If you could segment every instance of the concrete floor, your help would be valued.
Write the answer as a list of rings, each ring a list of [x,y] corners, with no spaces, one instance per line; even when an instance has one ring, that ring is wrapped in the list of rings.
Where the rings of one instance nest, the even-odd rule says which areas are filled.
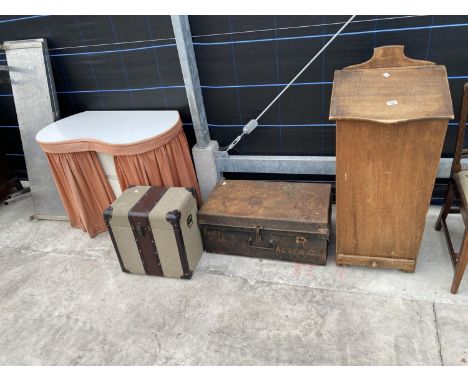
[[[131,275],[121,272],[107,232],[92,239],[79,230],[70,228],[67,222],[29,221],[33,211],[30,197],[11,205],[0,207],[0,364],[8,365],[368,365],[466,365],[468,358],[468,274],[456,296],[449,294],[452,270],[442,234],[432,230],[439,208],[430,209],[416,273],[409,274],[398,271],[335,266],[332,245],[326,267],[303,265],[205,253],[191,281]],[[452,225],[461,237],[461,223],[453,216]]]

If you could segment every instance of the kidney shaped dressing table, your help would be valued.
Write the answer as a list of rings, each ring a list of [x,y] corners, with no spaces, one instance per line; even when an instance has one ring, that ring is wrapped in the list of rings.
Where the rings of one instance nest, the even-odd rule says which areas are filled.
[[[61,198],[72,226],[81,228],[89,233],[92,237],[106,229],[101,213],[130,185],[178,186],[194,188],[200,201],[199,190],[187,142],[178,111],[87,111],[63,119],[46,126],[37,134],[36,139],[46,154]]]

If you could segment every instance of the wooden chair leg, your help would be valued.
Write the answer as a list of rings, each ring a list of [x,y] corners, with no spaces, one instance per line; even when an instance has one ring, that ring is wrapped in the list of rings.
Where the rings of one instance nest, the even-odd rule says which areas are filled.
[[[445,200],[440,212],[439,216],[435,225],[435,230],[440,231],[442,227],[442,220],[446,219],[452,205],[454,197],[454,191],[452,182],[449,182],[448,188]]]
[[[465,228],[465,230],[461,246],[455,267],[455,271],[451,289],[451,293],[454,294],[458,293],[459,286],[462,280],[468,260],[468,228]]]

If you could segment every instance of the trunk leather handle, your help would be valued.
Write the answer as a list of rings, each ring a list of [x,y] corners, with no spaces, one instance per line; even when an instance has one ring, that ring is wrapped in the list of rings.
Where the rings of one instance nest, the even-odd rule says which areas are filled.
[[[272,239],[268,241],[267,246],[258,245],[256,241],[255,244],[252,237],[249,237],[249,246],[254,249],[258,249],[275,251],[276,249],[276,241],[273,239]]]
[[[255,243],[252,236],[249,237],[249,245],[250,247],[255,249],[270,250],[274,251],[276,248],[276,240],[272,239],[268,241],[267,246],[259,245],[261,242],[261,232],[264,228],[260,226],[257,226],[255,232]]]

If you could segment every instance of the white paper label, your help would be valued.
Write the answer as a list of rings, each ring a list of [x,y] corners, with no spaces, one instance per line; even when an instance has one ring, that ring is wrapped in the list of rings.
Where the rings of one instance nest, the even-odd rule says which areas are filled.
[[[396,100],[390,100],[386,102],[387,104],[387,106],[393,106],[398,104],[398,101]]]
[[[386,72],[384,73],[383,74],[383,75],[385,78],[390,77],[390,74]]]

